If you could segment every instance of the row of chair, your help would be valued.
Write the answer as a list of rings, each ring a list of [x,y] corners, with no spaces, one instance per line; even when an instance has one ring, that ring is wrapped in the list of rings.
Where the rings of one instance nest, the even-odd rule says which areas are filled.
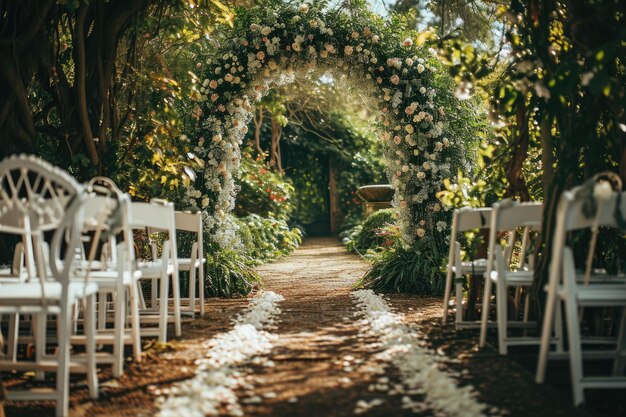
[[[624,372],[626,321],[626,278],[622,275],[608,275],[605,270],[591,269],[599,227],[624,229],[626,216],[626,193],[622,193],[619,181],[614,192],[607,181],[595,178],[592,183],[564,192],[558,204],[557,220],[552,237],[552,256],[541,333],[541,337],[532,335],[539,325],[529,321],[530,290],[534,277],[534,257],[543,217],[543,205],[539,203],[523,203],[507,200],[495,204],[490,208],[463,208],[455,210],[452,225],[443,308],[443,322],[447,322],[453,287],[455,295],[455,324],[457,328],[480,328],[479,346],[485,346],[489,327],[496,327],[499,353],[506,355],[510,346],[541,345],[536,378],[538,383],[544,382],[548,358],[569,358],[574,400],[576,406],[584,402],[583,390],[587,388],[626,388]],[[607,337],[582,337],[583,309],[591,307],[619,307],[617,331]],[[468,283],[468,277],[482,280],[484,288],[480,322],[468,320],[464,310],[464,291]],[[475,259],[463,258],[461,233],[475,230],[488,236],[487,257]],[[583,270],[577,269],[572,247],[574,232],[591,230],[591,239],[583,265]],[[610,376],[583,376],[583,359],[613,360],[614,365]],[[495,301],[495,322],[489,322],[491,307]],[[589,192],[591,190],[604,188],[604,192]],[[495,285],[495,300],[491,287]]]
[[[198,300],[200,314],[204,314],[204,268],[201,213],[176,212],[172,203],[164,201],[134,202],[109,179],[98,176],[83,186],[65,172],[33,156],[15,156],[0,162],[0,232],[15,235],[19,241],[13,256],[13,265],[0,274],[0,315],[7,319],[5,335],[0,333],[0,371],[32,371],[40,381],[46,372],[56,372],[56,390],[11,390],[6,393],[9,400],[53,400],[57,401],[56,416],[66,416],[68,411],[70,373],[86,373],[91,398],[98,397],[97,366],[110,363],[113,376],[118,378],[124,371],[124,346],[131,345],[134,361],[142,361],[141,337],[157,337],[160,342],[167,342],[169,325],[173,323],[176,337],[181,335],[181,314],[194,314]],[[189,258],[178,258],[177,231],[192,232],[193,243]],[[151,248],[152,256],[147,260],[138,260],[136,254],[137,238],[142,236]],[[188,295],[184,300],[180,294],[180,271],[189,272]],[[164,241],[147,240],[154,232],[164,236]],[[110,352],[98,351],[97,346],[111,345]],[[182,301],[188,302],[183,312]]]

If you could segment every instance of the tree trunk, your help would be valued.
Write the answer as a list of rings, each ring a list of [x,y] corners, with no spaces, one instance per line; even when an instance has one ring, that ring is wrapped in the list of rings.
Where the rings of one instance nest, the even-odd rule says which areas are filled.
[[[329,160],[329,184],[330,228],[331,234],[336,235],[343,219],[343,214],[341,210],[339,190],[337,185],[338,169],[335,158],[331,156]]]
[[[271,123],[271,145],[270,149],[271,153],[271,161],[274,166],[279,173],[283,173],[282,162],[280,148],[280,141],[282,133],[282,126],[276,122],[274,118],[272,118]]]
[[[253,114],[253,120],[255,127],[254,135],[255,143],[255,147],[259,156],[264,155],[260,142],[261,130],[263,122],[264,114],[264,110],[262,106],[257,106]]]

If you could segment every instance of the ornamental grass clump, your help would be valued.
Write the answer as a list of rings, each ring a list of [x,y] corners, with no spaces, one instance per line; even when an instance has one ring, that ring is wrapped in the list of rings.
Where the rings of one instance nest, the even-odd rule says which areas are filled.
[[[388,247],[394,245],[398,239],[395,210],[390,208],[376,211],[368,216],[362,224],[356,226],[348,232],[345,241],[348,251],[363,254],[369,250],[373,250],[380,247]]]

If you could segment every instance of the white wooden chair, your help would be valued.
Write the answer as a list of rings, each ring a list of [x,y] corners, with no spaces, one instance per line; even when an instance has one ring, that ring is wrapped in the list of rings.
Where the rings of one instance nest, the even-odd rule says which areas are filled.
[[[508,337],[509,327],[518,325],[527,326],[528,302],[527,298],[524,309],[524,322],[508,322],[508,308],[509,288],[514,287],[518,289],[531,287],[533,280],[533,261],[527,262],[528,237],[530,231],[540,231],[544,206],[540,203],[522,203],[509,200],[504,200],[493,205],[493,209],[489,234],[488,262],[485,278],[480,339],[479,346],[483,347],[486,343],[492,283],[496,285],[496,325],[498,336],[498,348],[500,354],[507,355],[508,346],[538,344],[539,338],[521,337]],[[511,269],[511,258],[516,240],[517,229],[522,229],[521,253],[519,255],[519,263],[516,269]],[[499,232],[509,233],[506,246],[502,246]]]
[[[139,328],[138,284],[142,272],[133,268],[134,255],[129,224],[130,206],[130,197],[119,190],[111,180],[101,177],[96,177],[87,184],[87,195],[85,203],[83,233],[93,233],[95,241],[103,231],[108,236],[104,244],[97,243],[89,247],[89,254],[83,254],[84,261],[80,263],[82,267],[74,278],[81,279],[88,273],[91,281],[99,285],[98,302],[98,323],[96,339],[98,344],[113,345],[113,355],[98,354],[98,363],[111,363],[113,376],[118,377],[123,373],[124,357],[124,344],[132,344],[134,360],[141,362],[141,344]],[[111,330],[107,329],[109,305],[112,305],[113,318]],[[101,249],[101,258],[94,261],[96,249]],[[117,235],[124,236],[124,242],[117,243]],[[126,325],[130,321],[130,328]]]
[[[144,202],[131,202],[130,226],[134,229],[148,229],[154,231],[165,231],[168,235],[168,239],[163,242],[161,256],[158,260],[138,262],[137,268],[142,272],[142,280],[150,280],[152,284],[151,289],[151,309],[141,311],[141,336],[157,336],[160,342],[167,342],[167,328],[168,322],[173,322],[175,327],[175,334],[178,338],[182,334],[181,319],[180,292],[177,250],[174,207],[170,202],[153,202],[148,203]],[[170,281],[172,285],[173,311],[169,314],[169,289]],[[145,324],[153,324],[159,324],[156,329],[143,326]],[[145,302],[141,303],[145,306]]]
[[[465,232],[476,229],[487,229],[490,225],[492,208],[478,208],[464,207],[454,211],[452,223],[448,261],[446,269],[447,275],[444,295],[442,323],[445,324],[447,320],[452,287],[453,278],[454,276],[456,305],[455,320],[455,325],[457,328],[466,327],[478,327],[481,322],[467,321],[463,319],[463,285],[466,275],[482,275],[486,272],[487,259],[476,259],[469,261],[462,261],[461,252],[461,246],[460,241],[456,240],[458,233]]]
[[[544,381],[550,348],[549,340],[553,331],[559,331],[559,324],[554,322],[553,318],[560,313],[562,305],[565,310],[565,316],[568,340],[568,348],[574,404],[578,405],[584,403],[584,390],[591,388],[626,388],[626,378],[624,374],[626,359],[626,285],[625,276],[613,276],[592,273],[591,264],[595,250],[595,238],[599,227],[624,228],[626,216],[626,192],[611,192],[604,198],[595,198],[596,214],[589,216],[585,214],[585,204],[589,202],[581,195],[582,186],[562,194],[557,211],[557,221],[553,241],[552,254],[541,338],[541,345],[537,369],[536,380],[539,384]],[[612,307],[621,308],[617,339],[613,351],[607,348],[593,349],[588,346],[597,345],[598,340],[583,338],[581,334],[581,314],[585,307]],[[590,228],[593,232],[584,273],[577,272],[573,253],[568,244],[568,236],[571,232]],[[583,357],[587,359],[613,359],[613,368],[610,376],[585,376],[583,372]]]
[[[8,400],[56,400],[56,416],[68,415],[69,387],[69,372],[86,373],[91,397],[96,399],[98,395],[95,348],[95,297],[98,289],[97,285],[88,281],[76,282],[71,280],[76,251],[80,244],[80,229],[84,199],[83,188],[66,173],[37,158],[30,156],[15,156],[0,162],[0,231],[22,236],[28,280],[22,282],[0,283],[0,314],[25,314],[34,316],[36,352],[35,361],[0,360],[0,370],[33,371],[40,375],[45,371],[56,372],[56,389],[52,391],[33,390],[25,391],[7,391]],[[72,322],[72,306],[79,301],[84,301],[84,326],[86,354],[83,358],[70,354]],[[47,318],[50,314],[57,316],[57,353],[51,357],[46,355]],[[49,272],[42,253],[44,232],[52,232]]]
[[[180,231],[193,232],[197,239],[193,242],[189,258],[178,258],[178,262],[179,272],[189,272],[188,293],[188,310],[182,310],[193,315],[195,314],[195,303],[198,299],[200,306],[200,316],[204,316],[204,265],[207,261],[204,257],[202,215],[201,211],[196,213],[175,211],[175,224],[176,230]],[[196,277],[198,282],[198,297],[196,297]]]

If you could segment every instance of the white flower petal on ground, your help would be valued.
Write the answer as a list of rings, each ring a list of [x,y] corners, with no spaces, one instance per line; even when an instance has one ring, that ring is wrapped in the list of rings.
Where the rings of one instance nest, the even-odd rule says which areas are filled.
[[[218,415],[222,412],[235,416],[241,416],[243,413],[234,390],[245,385],[243,375],[237,371],[237,367],[249,363],[255,358],[270,351],[274,336],[263,330],[274,323],[275,318],[280,312],[277,304],[285,298],[273,292],[269,291],[260,293],[251,300],[246,311],[234,319],[234,328],[230,331],[216,336],[205,343],[207,350],[205,357],[196,361],[197,368],[194,377],[173,386],[170,395],[157,400],[159,410],[157,417],[183,416],[190,417],[203,417],[207,415]],[[257,402],[256,397],[250,397],[245,402]]]
[[[401,314],[394,313],[384,299],[370,290],[359,290],[352,293],[361,314],[365,316],[367,323],[361,331],[367,335],[377,337],[385,350],[376,355],[377,359],[393,365],[399,372],[401,380],[408,393],[424,394],[425,398],[423,402],[414,402],[408,395],[402,398],[402,407],[417,412],[423,412],[428,408],[432,409],[436,415],[440,413],[450,416],[477,417],[485,415],[486,405],[479,402],[476,398],[476,393],[471,386],[459,387],[456,380],[448,373],[439,369],[439,359],[434,351],[424,346],[415,330],[403,323]],[[365,412],[370,404],[360,401],[356,403],[355,413]],[[379,382],[386,381],[379,377]]]

